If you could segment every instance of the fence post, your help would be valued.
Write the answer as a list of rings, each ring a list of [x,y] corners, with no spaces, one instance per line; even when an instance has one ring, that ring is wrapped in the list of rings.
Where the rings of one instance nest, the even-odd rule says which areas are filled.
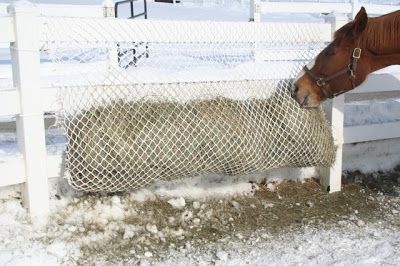
[[[331,192],[336,192],[341,190],[342,162],[342,147],[344,142],[343,133],[344,111],[344,95],[342,94],[333,99],[327,103],[326,113],[327,119],[331,122],[332,128],[332,133],[334,138],[334,142],[337,148],[335,161],[332,167],[328,169],[323,169],[321,175],[321,184],[326,191]],[[348,17],[345,15],[330,14],[326,16],[326,22],[331,23],[332,35],[333,37],[334,32],[342,26],[348,22]]]
[[[252,22],[260,22],[261,14],[261,7],[260,0],[250,0],[250,16],[249,21]]]
[[[104,0],[102,4],[103,10],[103,16],[106,18],[115,18],[115,6],[113,0]],[[118,47],[115,47],[115,49],[113,48],[109,48],[109,60],[110,66],[114,67],[118,67],[119,64],[118,59],[119,58],[118,51]],[[119,45],[118,43],[117,46]]]
[[[48,179],[46,171],[46,154],[45,137],[44,118],[42,108],[40,85],[40,64],[39,41],[40,28],[39,13],[36,7],[31,3],[24,0],[12,2],[8,9],[9,14],[13,16],[15,36],[15,42],[11,43],[11,56],[14,86],[18,90],[21,109],[20,113],[17,117],[17,126],[18,146],[24,158],[26,182],[23,191],[23,198],[24,204],[28,207],[33,223],[46,221],[49,210],[49,196]]]
[[[106,0],[102,2],[103,10],[103,16],[106,17],[115,17],[114,2],[111,0]]]

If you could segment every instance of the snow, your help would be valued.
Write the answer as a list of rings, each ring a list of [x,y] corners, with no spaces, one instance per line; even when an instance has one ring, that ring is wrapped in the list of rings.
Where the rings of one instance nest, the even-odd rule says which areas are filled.
[[[221,239],[213,243],[208,243],[199,250],[193,248],[188,241],[184,249],[171,250],[168,257],[155,261],[150,265],[207,265],[211,264],[222,265],[297,265],[301,264],[314,265],[398,265],[400,261],[400,231],[395,228],[384,220],[368,224],[355,216],[349,220],[340,221],[335,225],[323,227],[306,227],[297,231],[290,231],[274,236],[262,230],[251,233],[250,237],[244,237],[241,233],[237,233],[235,238]],[[83,200],[71,199],[73,203],[66,205],[61,201],[56,201],[54,207],[62,211],[55,215],[46,227],[35,227],[30,225],[27,213],[18,200],[0,201],[0,265],[59,265],[75,263],[81,254],[81,248],[86,245],[96,245],[100,242],[107,243],[120,231],[124,232],[121,238],[125,240],[141,237],[143,232],[139,225],[125,223],[124,219],[131,215],[144,219],[143,214],[136,211],[136,205],[123,196],[113,196],[113,197]],[[146,224],[144,230],[157,237],[163,238],[168,231],[176,237],[182,236],[184,230],[160,229],[153,221]],[[203,224],[202,219],[196,218],[188,206],[183,208],[181,218],[183,222],[193,220],[194,227]],[[143,251],[141,263],[150,263],[145,259],[152,259],[155,255],[153,250]],[[240,209],[239,202],[229,201],[235,209]],[[98,233],[87,228],[89,227],[101,229]],[[101,259],[96,261],[101,265],[105,263]],[[175,224],[175,220],[171,219],[170,223]],[[217,214],[207,213],[206,216]],[[201,208],[207,211],[207,206]],[[392,209],[398,213],[399,209]],[[395,215],[392,219],[397,220]]]
[[[387,171],[392,169],[400,164],[400,160],[399,156],[400,152],[400,143],[399,139],[389,139],[387,140],[380,140],[378,141],[349,144],[343,146],[343,157],[342,161],[343,165],[343,170],[350,171],[354,171],[358,170],[364,173],[369,173],[377,171]]]
[[[220,260],[225,262],[226,261],[228,260],[228,253],[223,251],[220,251],[216,253],[216,257]]]
[[[344,126],[352,126],[373,124],[377,124],[391,122],[396,122],[400,121],[400,99],[394,99],[379,100],[361,101],[348,102],[345,106]]]
[[[0,137],[0,148],[1,146],[0,153],[0,162],[8,161],[8,160],[17,158],[21,158],[22,155],[19,152],[17,145],[17,137],[15,132],[1,132]]]
[[[174,198],[169,200],[168,203],[172,206],[177,209],[183,209],[185,207],[186,203],[184,198],[182,197],[178,197],[180,198]]]
[[[17,135],[14,130],[8,131],[1,129],[0,132],[0,163],[21,158],[22,158],[22,154],[19,151],[17,140]],[[46,131],[46,149],[48,155],[58,155],[62,154],[65,149],[66,138],[64,133],[62,129],[56,128],[51,128]],[[13,117],[0,117],[0,123],[15,123],[15,118]]]
[[[385,229],[375,225],[362,228],[353,225],[340,228],[321,230],[309,229],[302,232],[297,232],[286,235],[277,241],[273,240],[266,241],[259,237],[255,237],[253,241],[233,243],[223,251],[218,251],[214,254],[200,254],[191,258],[188,258],[181,254],[173,254],[172,259],[168,259],[156,265],[189,265],[201,262],[205,265],[213,264],[220,265],[315,265],[398,265],[400,262],[400,252],[398,248],[400,244],[400,233]],[[225,260],[217,261],[212,257],[219,255]]]
[[[177,197],[178,201],[170,204],[179,206],[184,205],[184,201],[182,201],[182,197],[193,199],[212,198],[220,198],[227,197],[238,194],[245,195],[251,194],[254,190],[251,184],[247,182],[249,178],[243,177],[230,177],[228,178],[217,175],[206,175],[206,176],[187,178],[184,180],[179,180],[175,182],[160,182],[154,185],[155,194],[159,196],[170,197]]]
[[[139,237],[142,228],[124,221],[128,216],[145,217],[147,213],[139,213],[134,204],[144,204],[162,198],[177,210],[182,212],[180,219],[184,221],[192,221],[194,228],[202,224],[202,217],[194,217],[193,211],[204,211],[205,215],[212,215],[204,202],[208,199],[229,199],[238,195],[251,196],[258,188],[248,181],[254,181],[310,178],[318,175],[315,168],[294,169],[287,168],[261,173],[257,176],[228,178],[214,175],[185,179],[172,182],[158,182],[151,187],[132,192],[127,197],[115,196],[105,199],[94,200],[89,197],[86,201],[79,199],[79,193],[70,192],[70,197],[51,200],[53,215],[58,209],[63,211],[56,214],[47,227],[36,227],[30,223],[26,209],[22,207],[19,199],[13,199],[7,196],[7,200],[0,200],[0,265],[51,265],[74,264],[81,254],[81,246],[108,241],[121,231],[121,239],[127,240]],[[310,227],[298,232],[283,233],[276,239],[263,232],[254,232],[250,239],[245,239],[241,233],[237,233],[236,239],[222,240],[214,247],[210,247],[204,251],[193,251],[190,246],[185,247],[186,252],[171,251],[170,256],[156,263],[160,265],[191,265],[195,264],[236,265],[372,265],[400,265],[400,231],[384,221],[371,224],[358,218],[353,224],[343,220],[333,227],[323,228]],[[399,163],[400,145],[399,140],[385,140],[372,143],[364,143],[345,145],[343,167],[347,170],[361,170],[365,172],[391,169]],[[189,6],[183,7],[153,3],[149,7],[149,17],[167,19],[181,19],[247,21],[248,10],[237,3],[226,2],[224,8]],[[396,99],[349,102],[345,108],[345,126],[400,121],[400,100]],[[0,162],[19,156],[15,132],[0,132]],[[49,154],[61,154],[64,149],[65,137],[58,129],[47,130],[47,150]],[[0,87],[11,87],[11,72],[8,52],[0,48]],[[147,224],[144,229],[150,234],[157,235],[161,240],[165,232],[152,221]],[[144,251],[139,265],[150,265],[150,260],[156,255],[151,251]],[[284,21],[289,17],[286,13],[269,16],[263,16],[262,20]],[[308,15],[295,15],[298,21],[321,21],[320,17]],[[168,233],[179,237],[183,236],[183,229],[179,228],[175,230],[170,227]],[[104,231],[100,234],[90,232],[83,234],[88,230],[86,226],[98,227]],[[78,4],[84,1],[44,1],[37,2]],[[398,68],[392,67],[380,72],[389,73],[398,73]],[[235,209],[240,210],[240,203],[230,199],[230,203]],[[275,207],[273,203],[263,202],[265,210]],[[0,117],[2,123],[12,121],[14,117]],[[275,191],[274,183],[268,183],[268,190]],[[103,1],[86,1],[87,4],[98,4]],[[309,209],[314,207],[314,202],[306,202]],[[400,210],[392,209],[392,215],[398,215]],[[80,239],[73,239],[76,233],[81,233]],[[58,184],[58,190],[68,189]],[[177,223],[172,216],[169,223]],[[99,260],[99,264],[107,264]]]

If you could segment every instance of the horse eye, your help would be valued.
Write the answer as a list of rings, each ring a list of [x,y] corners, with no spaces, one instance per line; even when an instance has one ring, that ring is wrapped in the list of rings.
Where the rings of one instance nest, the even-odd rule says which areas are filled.
[[[331,56],[335,55],[335,51],[333,50],[328,50],[326,53],[327,56]]]

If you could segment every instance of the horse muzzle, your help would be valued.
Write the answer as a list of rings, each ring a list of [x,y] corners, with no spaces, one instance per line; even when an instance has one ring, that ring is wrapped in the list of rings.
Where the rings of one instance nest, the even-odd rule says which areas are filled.
[[[318,101],[318,97],[308,90],[301,87],[300,87],[298,83],[297,82],[293,84],[292,90],[291,92],[292,96],[300,106],[302,108],[315,108],[319,106],[320,105],[320,101]]]

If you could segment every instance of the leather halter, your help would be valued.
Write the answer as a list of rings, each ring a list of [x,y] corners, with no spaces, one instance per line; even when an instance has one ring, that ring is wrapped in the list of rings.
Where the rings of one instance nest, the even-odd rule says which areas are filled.
[[[326,77],[319,76],[311,71],[307,66],[304,66],[303,69],[316,83],[316,84],[319,88],[322,94],[327,98],[333,98],[347,91],[344,90],[337,93],[332,93],[330,94],[326,92],[325,86],[328,82],[336,78],[345,74],[348,74],[352,85],[352,89],[353,89],[357,86],[355,86],[355,81],[356,77],[355,73],[357,69],[358,61],[360,58],[362,49],[358,47],[355,47],[352,54],[351,60],[347,67],[336,73],[330,76]]]

